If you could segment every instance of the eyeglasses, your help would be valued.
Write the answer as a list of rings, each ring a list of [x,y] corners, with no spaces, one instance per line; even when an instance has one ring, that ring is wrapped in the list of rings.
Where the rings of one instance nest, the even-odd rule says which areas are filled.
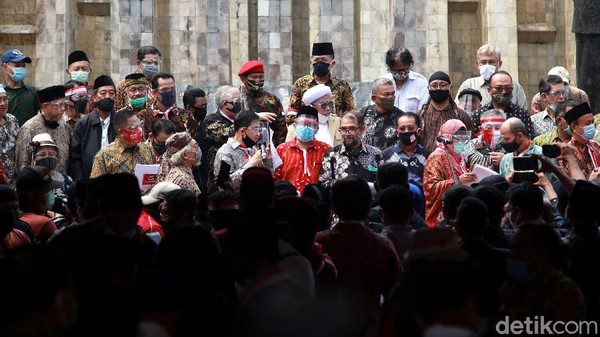
[[[88,100],[91,98],[91,94],[74,94],[70,96],[70,100],[73,101]]]
[[[449,86],[449,84],[445,83],[440,83],[436,84],[430,84],[429,87],[432,90],[447,90]]]
[[[54,106],[60,109],[64,109],[65,108],[67,104],[66,105],[66,101],[62,100],[64,101],[54,102],[50,103],[50,105]]]
[[[495,86],[491,88],[494,89],[492,90],[499,92],[506,92],[508,93],[513,91],[514,87],[512,86]]]
[[[311,105],[316,108],[324,108],[328,107],[333,108],[335,104],[336,103],[332,100],[328,101],[320,103],[312,103]]]
[[[0,97],[0,103],[7,103],[8,101],[8,97]]]
[[[353,127],[349,127],[351,128],[340,128],[338,129],[340,133],[345,134],[352,134],[356,132],[359,128]]]
[[[553,91],[547,92],[547,95],[558,96],[564,96],[568,95],[569,91],[570,90],[563,90],[561,91]]]
[[[145,65],[151,65],[149,64],[156,65],[161,65],[163,63],[162,60],[153,61],[141,60],[140,62],[144,64]]]

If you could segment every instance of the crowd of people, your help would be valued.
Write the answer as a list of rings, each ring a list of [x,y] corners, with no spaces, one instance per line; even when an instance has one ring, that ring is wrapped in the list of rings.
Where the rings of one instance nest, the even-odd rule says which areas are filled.
[[[251,59],[237,72],[243,86],[222,85],[214,95],[217,111],[207,113],[207,93],[199,87],[188,86],[178,107],[176,78],[161,69],[161,52],[151,45],[138,49],[135,72],[118,81],[104,74],[92,79],[93,67],[84,50],[67,55],[67,82],[41,89],[26,84],[27,65],[34,61],[15,48],[1,54],[6,80],[0,87],[0,276],[0,336],[366,336],[495,336],[502,320],[523,321],[539,317],[560,322],[600,322],[600,271],[593,264],[600,257],[599,212],[593,210],[600,197],[600,132],[586,92],[571,85],[568,70],[558,65],[540,78],[539,91],[529,104],[522,86],[502,68],[501,51],[491,43],[480,47],[474,60],[480,74],[463,82],[452,99],[453,84],[444,70],[426,77],[412,70],[415,61],[407,48],[393,46],[384,57],[389,72],[371,82],[371,105],[356,108],[349,82],[332,74],[336,57],[332,43],[313,43],[310,74],[295,80],[288,108],[274,94],[265,90],[264,64]],[[598,335],[597,328],[577,334]],[[135,174],[140,167],[156,172]]]

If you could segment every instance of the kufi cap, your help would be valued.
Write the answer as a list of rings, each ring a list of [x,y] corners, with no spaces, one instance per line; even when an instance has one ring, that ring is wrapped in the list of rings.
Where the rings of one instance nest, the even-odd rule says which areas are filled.
[[[299,117],[303,115],[312,117],[316,120],[318,120],[318,112],[314,107],[308,106],[303,106],[299,108],[299,109],[297,117]]]
[[[264,64],[261,62],[256,60],[252,60],[245,63],[244,64],[241,68],[238,73],[238,76],[243,76],[254,73],[264,73]]]
[[[26,63],[32,63],[32,59],[28,57],[23,54],[20,50],[16,49],[11,49],[7,51],[2,55],[2,63],[14,62],[15,63],[23,61]]]
[[[95,79],[93,89],[96,90],[101,87],[106,86],[111,86],[115,87],[115,85],[111,77],[110,77],[106,75],[100,75]]]
[[[65,89],[63,85],[57,85],[49,87],[48,87],[41,90],[37,91],[37,95],[39,99],[40,103],[44,103],[49,102],[60,99],[64,99],[65,97]]]
[[[322,43],[313,43],[312,50],[312,56],[319,55],[334,55],[334,51],[333,46],[331,42],[324,42]]]
[[[152,187],[152,188],[147,195],[141,197],[142,203],[143,205],[147,206],[163,200],[166,194],[174,190],[181,189],[181,187],[171,182],[164,181],[159,183]]]
[[[592,112],[589,105],[587,105],[589,104],[584,102],[576,106],[570,110],[565,114],[564,118],[569,125],[570,125],[578,120],[577,119],[587,114],[591,114]]]
[[[570,78],[568,70],[564,67],[560,66],[556,66],[549,70],[548,75],[555,75],[560,76],[563,80],[563,82],[570,83]]]
[[[49,146],[53,147],[58,148],[56,144],[48,133],[42,133],[33,137],[32,142],[39,142],[41,147],[42,146]]]
[[[319,84],[315,86],[308,89],[304,94],[302,98],[303,103],[306,105],[310,105],[311,104],[317,100],[325,96],[331,96],[332,94],[330,87],[324,84]]]
[[[450,84],[451,82],[450,78],[448,74],[442,71],[437,71],[430,76],[428,83],[430,83],[434,81],[435,80],[441,80],[446,82]]]
[[[80,50],[75,50],[77,51],[74,51],[68,55],[68,64],[69,66],[75,62],[82,61],[88,61],[89,63],[89,60],[85,52]]]

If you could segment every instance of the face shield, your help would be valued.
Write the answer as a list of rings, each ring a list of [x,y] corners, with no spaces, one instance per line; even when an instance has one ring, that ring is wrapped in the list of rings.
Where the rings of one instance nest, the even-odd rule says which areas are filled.
[[[465,111],[466,111],[469,116],[480,107],[481,102],[478,96],[471,94],[465,94],[460,97],[458,106]]]

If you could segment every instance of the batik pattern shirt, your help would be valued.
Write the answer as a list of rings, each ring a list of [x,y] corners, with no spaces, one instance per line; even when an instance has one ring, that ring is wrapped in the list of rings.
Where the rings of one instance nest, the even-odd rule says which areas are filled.
[[[248,160],[255,154],[256,150],[253,148],[246,148],[239,143],[233,138],[229,138],[226,144],[225,144],[217,151],[211,177],[213,181],[218,176],[221,166],[221,162],[223,161],[230,165],[230,178],[231,184],[235,191],[239,190],[242,175],[246,169],[255,166]]]
[[[397,139],[396,134],[396,122],[402,111],[395,107],[391,111],[381,114],[377,112],[375,105],[371,105],[362,109],[358,114],[363,116],[363,122],[366,128],[362,140],[363,143],[370,145],[382,150],[393,145]]]
[[[447,121],[451,119],[457,119],[463,122],[467,128],[467,130],[471,130],[473,127],[473,122],[467,113],[461,109],[451,100],[449,100],[449,104],[442,110],[436,110],[432,105],[429,99],[419,112],[420,117],[423,125],[422,126],[423,131],[421,135],[420,143],[430,151],[434,151],[436,149],[437,143],[436,139],[439,134],[441,126]]]
[[[4,117],[4,124],[0,124],[0,162],[2,163],[8,184],[13,184],[16,177],[15,158],[16,160],[16,141],[19,130],[19,126],[16,117],[11,114],[6,113]]]
[[[553,144],[555,141],[562,142],[562,141],[558,135],[556,128],[554,131],[540,135],[536,137],[533,139],[533,143],[538,146],[547,145]]]
[[[277,115],[276,119],[270,123],[270,127],[273,132],[273,143],[275,147],[282,143],[284,143],[287,135],[287,128],[284,115],[283,114],[283,107],[277,96],[269,92],[263,91],[249,91],[244,86],[241,90],[242,97],[246,97],[245,101],[247,109],[256,113],[265,112],[270,112]]]
[[[409,175],[409,182],[421,187],[422,187],[423,183],[424,163],[430,154],[430,151],[420,144],[417,144],[412,154],[407,153],[398,142],[397,143],[383,151],[383,155],[386,162],[397,162],[407,167]]]
[[[346,147],[342,144],[331,149],[325,154],[322,167],[320,171],[319,182],[325,187],[330,188],[336,180],[344,178],[348,176],[357,176],[368,182],[375,182],[377,169],[380,164],[383,163],[383,153],[377,148],[363,143],[358,153],[354,154],[347,151]]]
[[[279,145],[276,149],[282,161],[282,165],[278,166],[273,177],[277,180],[287,180],[291,182],[298,191],[303,192],[305,186],[309,184],[315,184],[319,182],[319,176],[325,153],[331,148],[328,144],[315,140],[311,144],[305,151],[301,149],[296,145],[296,140],[292,140]]]
[[[191,190],[197,197],[201,192],[193,176],[192,169],[187,167],[183,165],[173,165],[170,169],[164,181],[170,182],[177,185],[183,189]]]
[[[471,140],[466,144],[464,151],[464,155],[467,160],[467,167],[472,168],[476,165],[480,165],[488,168],[493,169],[493,164],[490,156],[490,152],[498,152],[505,153],[505,151],[502,147],[500,141],[493,149],[487,144],[483,141],[482,136],[478,136],[478,137]]]
[[[534,133],[535,138],[540,135],[554,131],[556,128],[556,124],[553,118],[548,114],[547,110],[544,110],[531,116],[531,121],[533,125]]]
[[[569,144],[573,150],[575,156],[578,164],[581,169],[585,175],[586,179],[588,179],[593,170],[600,167],[600,144],[594,140],[590,140],[587,144],[582,144],[573,139],[570,140]],[[562,160],[558,160],[558,165],[562,167],[568,175],[570,173],[570,169],[568,163]]]
[[[578,103],[582,103],[585,102],[589,104],[589,98],[588,94],[584,91],[578,88],[570,87],[570,91],[565,100],[574,100]],[[532,99],[531,106],[531,114],[535,114],[545,109],[546,105],[541,98],[540,93],[536,93]],[[579,101],[574,94],[575,90],[579,90]]]
[[[131,148],[127,148],[123,147],[118,139],[117,139],[100,151],[95,155],[91,172],[90,178],[98,177],[106,174],[125,173],[134,174],[136,164],[156,164],[156,158],[152,147],[144,143],[141,143]]]
[[[335,76],[330,76],[330,79],[325,84],[331,88],[332,98],[335,102],[335,113],[339,118],[346,112],[355,110],[355,103],[351,88],[347,81]],[[289,104],[290,109],[297,111],[303,104],[302,102],[302,98],[305,92],[310,88],[318,85],[311,73],[296,80],[293,86]]]
[[[527,110],[519,107],[511,103],[508,108],[504,110],[507,119],[513,117],[515,117],[521,120],[525,124],[526,132],[525,136],[530,139],[534,139],[534,132],[533,127],[530,116]],[[481,125],[480,118],[481,114],[486,111],[494,108],[491,103],[477,110],[473,113],[471,117],[473,122],[473,132],[479,132],[479,126]]]

